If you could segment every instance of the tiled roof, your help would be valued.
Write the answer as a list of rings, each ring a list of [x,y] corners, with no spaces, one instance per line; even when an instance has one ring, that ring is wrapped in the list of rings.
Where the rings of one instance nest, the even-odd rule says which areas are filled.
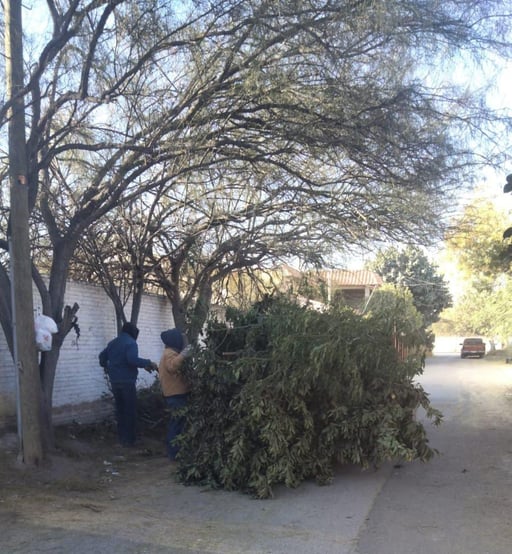
[[[330,280],[330,285],[335,287],[352,286],[377,286],[383,283],[381,276],[369,270],[354,270],[335,269],[331,270],[323,270],[319,271],[319,275],[327,284]]]
[[[333,287],[377,287],[383,283],[382,277],[373,271],[367,270],[325,269],[323,270],[313,271],[309,274],[315,276],[323,281]],[[300,271],[284,263],[281,267],[282,274],[299,280],[304,274]]]

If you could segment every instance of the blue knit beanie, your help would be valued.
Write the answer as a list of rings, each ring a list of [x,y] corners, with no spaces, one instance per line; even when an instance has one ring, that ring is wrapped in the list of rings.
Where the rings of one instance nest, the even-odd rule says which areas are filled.
[[[166,347],[170,347],[179,353],[183,350],[184,342],[183,335],[178,329],[174,328],[175,329],[170,329],[165,331],[161,333],[161,338]]]

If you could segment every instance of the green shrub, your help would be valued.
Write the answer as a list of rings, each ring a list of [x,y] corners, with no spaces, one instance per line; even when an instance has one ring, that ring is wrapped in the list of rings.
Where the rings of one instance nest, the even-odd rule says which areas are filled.
[[[299,305],[285,298],[263,300],[248,312],[228,311],[225,323],[212,322],[209,327],[205,346],[194,358],[193,370],[186,370],[194,388],[187,412],[187,428],[181,439],[179,477],[184,483],[205,485],[230,490],[242,490],[260,498],[272,496],[272,486],[280,483],[293,488],[311,477],[323,484],[331,481],[336,463],[352,463],[367,467],[390,459],[427,460],[435,453],[429,446],[423,426],[415,420],[416,407],[422,405],[437,424],[440,415],[430,408],[428,398],[422,388],[413,382],[413,377],[421,371],[421,357],[418,352],[401,362],[389,331],[378,317],[363,317],[340,305],[322,313]]]

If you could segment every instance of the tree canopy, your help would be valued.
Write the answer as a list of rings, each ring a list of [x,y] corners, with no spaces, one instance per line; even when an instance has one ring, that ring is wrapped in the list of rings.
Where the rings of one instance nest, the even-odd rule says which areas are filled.
[[[420,248],[409,245],[403,248],[391,247],[378,253],[371,265],[372,269],[382,276],[384,281],[405,287],[410,290],[414,306],[423,317],[424,326],[428,327],[439,319],[439,315],[443,310],[451,305],[452,300],[447,281],[439,272],[438,267],[430,261]]]
[[[460,217],[454,220],[446,235],[445,243],[448,256],[455,260],[460,271],[472,285],[483,290],[491,288],[496,278],[501,274],[510,271],[510,258],[507,252],[507,244],[503,239],[503,234],[509,222],[509,216],[506,210],[487,199],[479,196],[465,206]]]
[[[44,311],[59,324],[53,350],[41,358],[41,370],[47,410],[51,409],[53,383],[60,347],[77,320],[78,302],[65,302],[66,281],[72,271],[95,259],[113,262],[112,297],[119,292],[118,269],[130,262],[132,285],[139,289],[149,281],[164,288],[178,315],[190,299],[193,309],[207,307],[212,283],[229,270],[292,256],[308,264],[320,264],[327,253],[377,241],[431,242],[442,233],[451,196],[481,159],[470,147],[476,131],[491,139],[503,118],[487,110],[480,97],[429,74],[448,55],[481,55],[483,51],[509,57],[509,14],[503,13],[502,1],[446,0],[392,0],[386,3],[339,0],[269,2],[265,0],[174,3],[166,0],[79,0],[67,4],[48,0],[46,7],[50,23],[46,32],[26,37],[31,41],[26,53],[28,76],[22,95],[27,109],[28,182],[32,215],[33,273]],[[7,259],[5,255],[0,266],[0,321],[7,337],[13,332]],[[1,196],[1,247],[7,252],[9,202]],[[151,209],[150,225],[134,211],[139,201]],[[0,107],[1,133],[5,133],[9,102]],[[104,240],[115,226],[116,240]],[[127,229],[113,223],[126,221]]]
[[[476,197],[473,201],[466,205],[459,219],[455,220],[445,243],[447,256],[455,263],[461,277],[458,284],[459,293],[453,307],[443,312],[440,328],[447,332],[463,335],[474,334],[499,339],[506,344],[512,334],[512,320],[509,314],[509,302],[512,285],[510,273],[510,259],[507,249],[507,243],[503,239],[503,233],[509,223],[509,217],[506,210],[481,197]]]

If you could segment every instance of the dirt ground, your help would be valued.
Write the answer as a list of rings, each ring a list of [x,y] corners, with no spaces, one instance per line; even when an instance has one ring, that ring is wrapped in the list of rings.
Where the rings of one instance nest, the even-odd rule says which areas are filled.
[[[290,554],[352,554],[358,532],[390,471],[362,472],[360,468],[341,468],[332,485],[321,487],[309,481],[294,489],[278,486],[272,500],[255,500],[246,494],[183,485],[175,480],[175,466],[166,457],[162,429],[152,429],[135,449],[124,449],[116,445],[116,438],[111,425],[84,427],[73,425],[56,429],[56,448],[47,467],[28,469],[17,463],[17,438],[15,434],[0,436],[0,554],[89,554],[94,551],[112,554]]]
[[[48,514],[72,521],[75,528],[90,525],[92,514],[101,514],[102,523],[107,526],[113,505],[122,502],[124,511],[130,519],[130,506],[126,498],[135,499],[143,496],[159,482],[175,486],[174,465],[167,459],[163,442],[164,430],[155,430],[141,439],[135,448],[124,448],[118,445],[112,422],[84,426],[75,424],[55,428],[55,450],[49,455],[47,463],[37,468],[28,468],[18,461],[18,439],[15,433],[0,434],[0,531],[0,553],[65,552],[58,547],[46,549],[35,545],[33,522],[41,523],[43,518]],[[16,536],[9,537],[3,530],[14,529],[15,524]],[[136,512],[136,501],[133,506]]]
[[[29,468],[19,461],[18,439],[15,433],[0,434],[0,503],[5,504],[7,491],[15,490],[19,496],[31,495],[49,488],[63,494],[87,491],[105,491],[118,480],[146,465],[160,464],[169,469],[171,466],[166,458],[163,441],[154,433],[139,440],[136,447],[124,448],[118,445],[112,422],[103,422],[97,424],[85,425],[73,424],[56,427],[55,432],[55,448],[49,453],[48,460],[39,467]]]

